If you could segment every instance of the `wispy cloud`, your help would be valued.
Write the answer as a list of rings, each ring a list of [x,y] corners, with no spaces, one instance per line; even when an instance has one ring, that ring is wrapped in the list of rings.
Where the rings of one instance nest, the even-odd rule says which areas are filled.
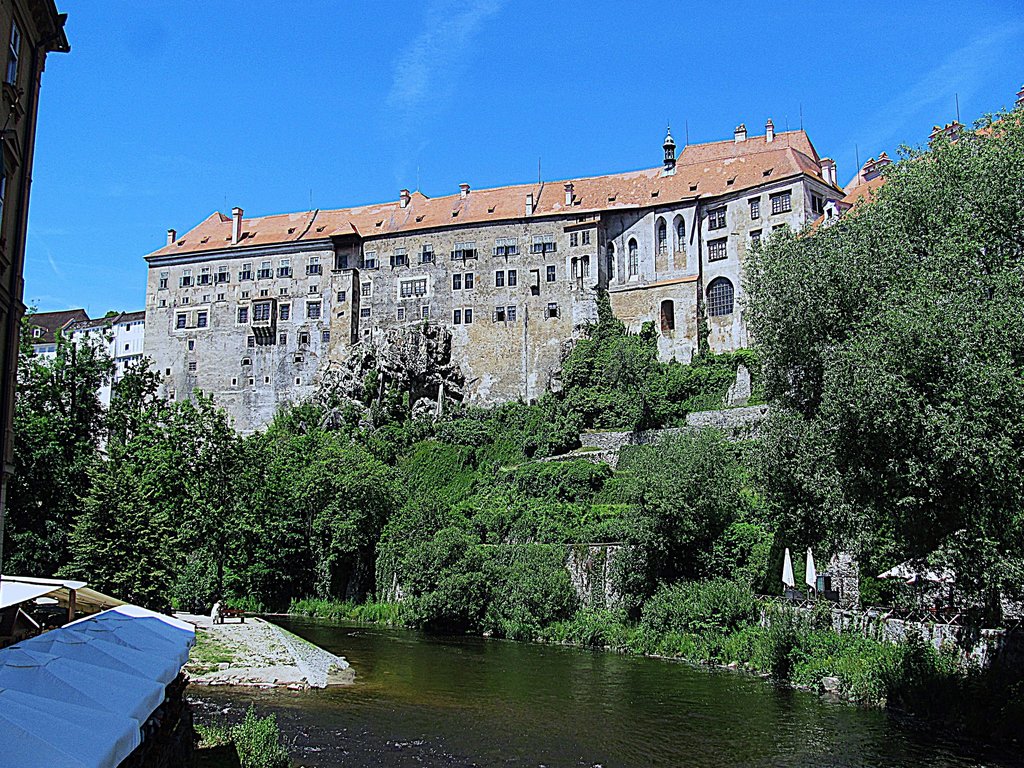
[[[864,147],[882,147],[896,142],[921,143],[932,125],[923,126],[920,122],[922,113],[929,115],[925,120],[950,122],[955,116],[954,94],[958,95],[961,105],[967,107],[994,70],[998,72],[1008,53],[1016,50],[1024,33],[1024,23],[1009,23],[987,34],[979,36],[952,52],[939,64],[929,71],[913,85],[884,103],[874,118],[863,124],[874,126],[873,130],[859,137]],[[967,113],[974,116],[977,110],[971,110]],[[964,114],[963,121],[968,123],[968,117]]]
[[[426,143],[418,131],[426,122],[440,114],[450,105],[459,76],[465,69],[469,51],[477,34],[484,24],[500,10],[503,0],[433,0],[427,7],[423,22],[424,28],[408,45],[395,62],[392,81],[386,103],[401,144],[405,146],[395,170],[400,177],[407,172],[410,144],[422,150]]]

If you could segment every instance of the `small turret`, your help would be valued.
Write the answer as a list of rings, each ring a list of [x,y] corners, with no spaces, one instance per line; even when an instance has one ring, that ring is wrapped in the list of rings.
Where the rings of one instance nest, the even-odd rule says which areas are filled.
[[[669,125],[663,145],[664,155],[664,173],[674,172],[676,164],[676,145],[671,134],[670,126]]]

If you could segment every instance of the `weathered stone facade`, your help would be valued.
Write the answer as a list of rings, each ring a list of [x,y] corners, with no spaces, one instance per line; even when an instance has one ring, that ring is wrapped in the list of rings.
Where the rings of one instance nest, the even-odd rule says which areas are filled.
[[[244,432],[263,427],[281,405],[310,397],[337,365],[391,339],[393,331],[425,324],[444,326],[450,334],[451,360],[461,369],[462,398],[474,404],[536,398],[555,386],[566,349],[597,316],[597,292],[608,289],[613,310],[633,331],[652,321],[659,331],[659,356],[688,361],[696,349],[700,312],[706,316],[711,349],[725,352],[748,344],[740,303],[742,266],[753,236],[784,226],[798,228],[816,215],[826,197],[842,194],[802,131],[686,147],[677,164],[674,145],[667,137],[664,168],[564,182],[474,191],[463,184],[458,195],[432,199],[403,189],[397,203],[248,219],[236,208],[229,217],[216,213],[181,238],[171,229],[166,246],[148,256],[146,353],[162,377],[165,396],[184,397],[196,389],[212,394]],[[427,397],[444,399],[441,386]]]

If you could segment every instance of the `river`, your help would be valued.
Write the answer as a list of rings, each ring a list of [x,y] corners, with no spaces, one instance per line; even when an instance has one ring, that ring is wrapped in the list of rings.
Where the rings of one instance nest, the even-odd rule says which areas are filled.
[[[252,701],[260,712],[275,712],[297,763],[306,766],[562,766],[728,768],[734,766],[799,766],[939,768],[1022,765],[1015,755],[987,753],[887,713],[826,700],[814,694],[777,688],[761,679],[730,671],[693,668],[687,664],[561,647],[469,638],[436,638],[404,630],[293,620],[280,623],[300,636],[348,659],[357,673],[354,685],[302,692],[192,689],[200,723],[219,712],[235,720]]]

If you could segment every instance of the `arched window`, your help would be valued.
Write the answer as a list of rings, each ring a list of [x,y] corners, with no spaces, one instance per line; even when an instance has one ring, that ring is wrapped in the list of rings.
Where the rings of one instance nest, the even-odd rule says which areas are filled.
[[[576,279],[579,275],[579,271],[578,260],[575,256],[571,260],[571,274],[573,279]]]
[[[638,260],[637,241],[631,238],[628,243],[628,253],[627,272],[629,277],[638,276]]]
[[[659,218],[657,222],[656,229],[657,252],[659,255],[663,254],[667,254],[668,250],[667,227],[665,220],[663,218]]]
[[[675,252],[681,252],[684,250],[685,240],[685,221],[682,215],[676,215],[674,222],[674,227],[676,239],[675,244]]]
[[[590,274],[590,260],[589,255],[582,256],[582,276],[589,278]]]
[[[660,316],[662,334],[666,335],[675,330],[675,324],[674,301],[669,299],[661,301]]]
[[[708,301],[708,313],[711,317],[727,315],[733,313],[734,299],[734,288],[732,283],[724,277],[718,277],[711,281],[707,289]]]
[[[609,280],[614,279],[616,266],[615,247],[613,242],[609,242],[607,246],[607,250],[608,270]]]

